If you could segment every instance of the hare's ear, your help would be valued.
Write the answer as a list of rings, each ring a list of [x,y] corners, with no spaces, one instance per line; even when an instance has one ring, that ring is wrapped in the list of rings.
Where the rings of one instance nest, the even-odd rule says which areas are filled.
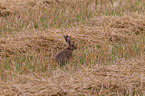
[[[69,46],[70,44],[71,46],[71,41],[68,35],[64,36],[65,39]]]

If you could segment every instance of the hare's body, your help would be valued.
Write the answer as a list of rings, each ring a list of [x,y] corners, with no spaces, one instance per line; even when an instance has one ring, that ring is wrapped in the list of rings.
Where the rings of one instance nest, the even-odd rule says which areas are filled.
[[[72,56],[72,50],[67,50],[65,49],[63,50],[59,53],[55,56],[57,57],[55,57],[57,62],[61,64],[59,65],[65,64]]]
[[[65,39],[66,41],[69,45],[70,46],[66,48],[57,54],[55,57],[56,62],[58,62],[60,66],[66,64],[68,60],[72,57],[72,53],[74,49],[78,49],[77,48],[76,46],[71,44],[70,39],[68,36],[65,36]]]

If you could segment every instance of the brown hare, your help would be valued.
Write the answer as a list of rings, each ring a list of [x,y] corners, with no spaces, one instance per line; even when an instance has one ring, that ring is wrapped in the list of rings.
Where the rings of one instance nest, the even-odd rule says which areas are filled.
[[[64,37],[66,42],[67,42],[69,46],[68,47],[64,49],[55,56],[55,61],[61,66],[67,63],[67,62],[72,56],[73,49],[74,50],[78,48],[74,45],[70,43],[72,42],[71,41],[68,35],[67,35],[65,36]]]

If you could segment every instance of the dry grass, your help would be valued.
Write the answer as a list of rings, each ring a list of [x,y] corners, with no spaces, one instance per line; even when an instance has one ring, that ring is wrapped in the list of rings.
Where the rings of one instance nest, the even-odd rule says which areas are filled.
[[[116,65],[103,66],[105,65],[98,66],[97,64],[94,68],[85,67],[81,66],[79,70],[74,72],[69,70],[69,71],[64,70],[60,69],[54,70],[50,77],[49,73],[46,73],[44,77],[39,76],[39,74],[33,74],[33,76],[28,74],[26,75],[18,75],[11,80],[6,82],[1,82],[0,86],[1,88],[1,94],[8,94],[31,95],[51,95],[61,95],[59,94],[66,95],[116,95],[132,95],[136,94],[141,95],[139,94],[144,94],[144,83],[145,77],[143,73],[145,72],[143,67],[145,67],[144,65],[145,61],[131,60],[129,61],[120,61],[116,63]]]
[[[80,96],[81,95],[117,95],[119,96],[145,95],[145,24],[145,14],[144,10],[145,4],[144,0],[109,0],[30,0],[32,1],[24,0],[1,0],[0,11],[0,49],[0,95],[11,95],[9,96],[18,95],[51,95],[55,96],[60,95],[60,96],[67,95],[69,96],[74,95]],[[73,43],[77,45],[78,49],[73,52],[73,57],[67,65],[62,67],[57,66],[53,60],[56,53],[67,46],[63,37],[63,35],[68,34],[71,38]]]

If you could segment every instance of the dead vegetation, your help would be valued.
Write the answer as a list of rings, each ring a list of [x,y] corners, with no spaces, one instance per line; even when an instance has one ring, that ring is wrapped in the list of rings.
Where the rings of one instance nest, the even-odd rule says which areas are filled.
[[[75,73],[70,71],[66,72],[61,70],[62,69],[58,69],[52,72],[53,74],[50,79],[48,74],[47,73],[45,77],[40,77],[39,74],[33,74],[34,78],[32,76],[28,75],[17,75],[13,80],[6,82],[1,82],[0,86],[1,94],[7,95],[7,94],[11,93],[11,95],[16,95],[14,94],[21,95],[71,95],[107,95],[105,94],[112,95],[127,95],[140,94],[144,94],[144,88],[145,84],[144,80],[145,80],[143,72],[145,72],[144,68],[145,68],[144,64],[145,62],[143,61],[133,60],[131,61],[121,61],[117,62],[117,65],[113,65],[105,66],[101,65],[101,66],[96,65],[93,69],[86,67],[80,67],[81,69]],[[8,87],[7,85],[11,86],[12,87]]]
[[[0,29],[1,34],[0,39],[0,95],[50,95],[54,96],[73,95],[113,95],[131,95],[145,95],[145,64],[145,18],[145,14],[143,10],[145,2],[141,0],[104,0],[65,0],[33,0],[29,1],[25,0],[3,0],[0,6],[0,20],[1,24]],[[67,65],[59,68],[53,61],[53,58],[57,52],[65,48],[67,45],[63,37],[63,36],[67,34],[72,37],[72,42],[77,45],[78,49],[73,53],[73,57]]]
[[[65,43],[57,38],[57,36],[53,35],[49,36],[51,35],[44,33],[46,34],[32,35],[24,35],[26,36],[21,35],[17,35],[13,37],[3,38],[2,37],[0,42],[1,46],[0,47],[1,51],[0,49],[1,58],[9,57],[11,56],[18,55],[16,56],[20,55],[29,54],[27,53],[33,52],[40,53],[40,51],[44,51],[46,52],[51,50],[54,49],[56,50],[58,47],[58,49],[62,49],[63,46],[64,48]],[[55,39],[56,38],[58,39]]]
[[[13,13],[12,11],[8,9],[4,6],[1,6],[0,4],[0,16],[8,16]]]

